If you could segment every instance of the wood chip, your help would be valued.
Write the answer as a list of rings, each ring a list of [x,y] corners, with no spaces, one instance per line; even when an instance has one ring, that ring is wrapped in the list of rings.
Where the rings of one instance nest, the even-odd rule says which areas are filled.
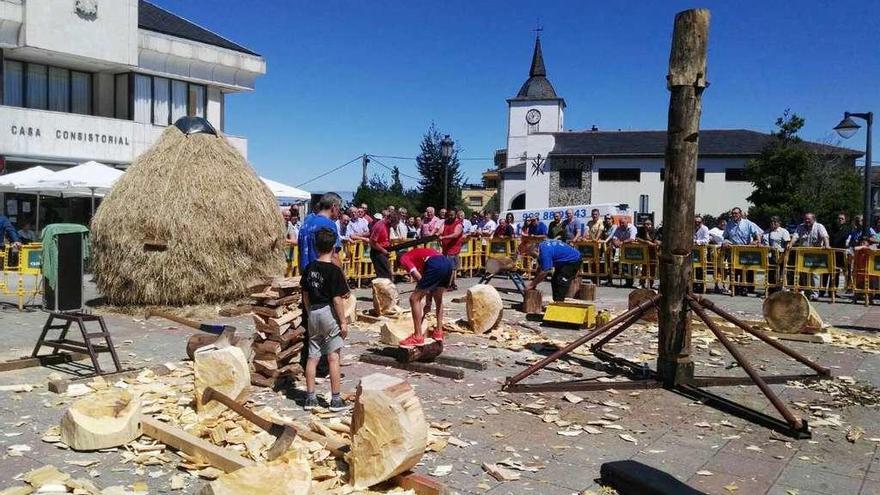
[[[510,469],[499,466],[497,464],[487,463],[483,463],[482,466],[483,470],[498,481],[514,481],[520,479],[520,474],[517,472]]]

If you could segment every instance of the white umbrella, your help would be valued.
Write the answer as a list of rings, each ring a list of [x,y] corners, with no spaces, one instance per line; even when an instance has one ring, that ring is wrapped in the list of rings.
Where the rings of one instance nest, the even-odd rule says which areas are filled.
[[[276,198],[303,200],[308,200],[311,198],[311,194],[307,191],[272,180],[264,177],[259,177],[270,190]]]
[[[91,195],[91,211],[94,216],[96,193],[103,194],[109,192],[115,182],[123,175],[123,171],[94,161],[90,161],[55,173],[44,179],[37,180],[29,184],[25,184],[18,187],[19,190],[57,191],[66,194],[80,195],[85,194]]]
[[[33,182],[48,178],[54,174],[53,170],[40,166],[36,166],[21,171],[3,175],[0,175],[0,191],[5,192],[16,192],[21,185],[33,183]],[[40,229],[40,197],[41,191],[36,191],[36,203],[35,226],[37,233]]]

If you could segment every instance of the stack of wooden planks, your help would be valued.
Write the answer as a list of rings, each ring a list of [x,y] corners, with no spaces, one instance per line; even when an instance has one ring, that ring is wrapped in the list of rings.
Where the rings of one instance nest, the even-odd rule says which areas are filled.
[[[302,369],[299,363],[299,355],[304,343],[304,328],[302,328],[302,313],[300,308],[301,294],[298,278],[271,278],[251,286],[251,296],[254,300],[251,309],[256,327],[253,344],[253,368],[251,376],[251,383],[257,386],[279,388],[287,385],[295,377],[302,374]]]

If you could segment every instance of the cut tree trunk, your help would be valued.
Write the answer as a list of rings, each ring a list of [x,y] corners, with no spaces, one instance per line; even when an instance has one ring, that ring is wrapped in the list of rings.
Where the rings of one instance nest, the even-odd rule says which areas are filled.
[[[579,289],[581,285],[581,280],[582,280],[580,276],[576,276],[571,282],[571,283],[565,297],[568,298],[575,298],[578,293]]]
[[[194,359],[194,354],[196,350],[202,347],[213,344],[217,341],[218,335],[207,333],[198,333],[190,336],[187,341],[186,348],[186,354],[190,360]],[[236,335],[232,337],[230,344],[236,345],[241,341],[241,337]]]
[[[594,301],[596,294],[596,285],[591,283],[581,283],[577,295],[577,299],[588,301]]]
[[[132,441],[141,435],[140,413],[141,409],[140,400],[123,389],[108,389],[88,396],[74,402],[62,416],[60,424],[62,441],[75,450],[96,450],[121,446]]]
[[[527,314],[539,314],[543,313],[543,295],[538,289],[527,289],[524,294],[523,298],[522,311]]]
[[[250,383],[250,373],[248,363],[241,349],[232,346],[219,349],[209,347],[203,348],[195,353],[194,365],[196,410],[202,415],[214,415],[226,410],[225,406],[215,401],[206,404],[202,403],[202,394],[207,387],[212,387],[223,394],[241,401],[246,396]]]
[[[303,454],[297,449],[292,449],[276,460],[245,467],[222,475],[202,488],[199,495],[232,495],[249,494],[272,495],[310,495],[312,481],[310,464]]]
[[[658,293],[654,289],[638,288],[631,291],[628,297],[628,309],[632,309],[643,302],[652,298]],[[643,321],[656,323],[658,320],[658,311],[656,307],[653,307],[645,312],[640,319]]]
[[[402,379],[383,374],[375,373],[362,378],[358,386],[352,417],[352,443],[348,461],[350,468],[351,481],[356,489],[363,489],[385,481],[412,468],[421,460],[427,445],[427,425],[421,405],[411,386]]]
[[[468,288],[466,295],[466,313],[468,322],[471,330],[475,333],[482,334],[494,328],[500,323],[503,312],[503,303],[500,295],[497,290],[493,286],[486,284],[479,284]]]
[[[398,346],[400,341],[406,338],[414,332],[412,320],[407,320],[383,322],[380,331],[380,342],[392,346]]]
[[[824,324],[820,316],[812,306],[806,296],[802,293],[786,291],[778,291],[767,297],[763,304],[763,314],[768,324],[775,332],[792,334],[799,333],[814,334],[822,331]]]
[[[396,313],[399,302],[399,293],[396,286],[391,280],[384,278],[377,278],[372,281],[373,305],[374,316],[379,316]]]
[[[489,256],[486,261],[485,271],[490,274],[494,275],[508,271],[514,268],[516,263],[515,260],[508,257],[499,257]]]

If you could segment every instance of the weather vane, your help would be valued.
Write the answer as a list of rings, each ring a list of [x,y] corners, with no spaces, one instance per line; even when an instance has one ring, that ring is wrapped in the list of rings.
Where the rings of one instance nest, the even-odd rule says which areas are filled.
[[[541,32],[543,31],[543,28],[540,23],[540,18],[537,18],[536,21],[536,28],[532,31],[536,32],[536,37],[539,37]]]

